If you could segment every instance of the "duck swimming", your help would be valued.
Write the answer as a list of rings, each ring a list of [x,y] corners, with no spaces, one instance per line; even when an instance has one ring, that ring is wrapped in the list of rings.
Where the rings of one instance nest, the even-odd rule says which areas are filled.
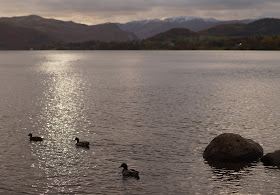
[[[85,141],[81,141],[80,143],[79,138],[76,137],[75,140],[77,141],[76,146],[85,147],[89,147],[89,142]]]
[[[43,141],[43,138],[39,137],[32,137],[32,134],[30,133],[27,135],[30,136],[30,141]]]
[[[123,177],[135,177],[136,179],[140,179],[139,174],[139,172],[133,169],[128,169],[128,167],[126,163],[122,163],[122,166],[121,164],[120,168],[123,167],[122,173]]]

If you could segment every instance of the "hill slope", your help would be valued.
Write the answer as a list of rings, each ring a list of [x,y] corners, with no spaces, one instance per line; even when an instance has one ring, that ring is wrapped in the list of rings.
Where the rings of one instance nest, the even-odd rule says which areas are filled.
[[[39,47],[42,44],[52,41],[48,36],[40,32],[33,29],[21,27],[16,26],[11,24],[0,22],[0,30],[1,28],[0,35],[0,49],[27,49]]]
[[[57,20],[51,19],[47,19],[34,15],[19,17],[5,18],[0,18],[0,21],[12,24],[16,26],[33,29],[48,35],[51,39],[56,41],[71,42],[81,42],[94,40],[105,41],[127,41],[132,40],[137,38],[133,33],[126,32],[122,30],[115,24],[107,23],[109,24],[103,24],[90,26],[82,24],[78,24],[73,22],[68,22]]]
[[[246,26],[246,24],[221,24],[223,25],[219,25],[212,28],[201,31],[200,32],[201,34],[211,36],[232,36],[240,34],[243,32]]]
[[[219,25],[215,27],[201,31],[200,33],[205,34],[203,35],[220,36],[263,36],[267,35],[268,36],[279,35],[280,33],[280,19],[264,18],[266,19],[262,19],[246,24],[227,24]]]
[[[160,33],[146,40],[153,41],[170,41],[179,40],[183,40],[190,37],[196,37],[200,35],[199,33],[191,31],[187,29],[181,28],[176,28],[169,30],[163,33]]]
[[[280,19],[268,18],[264,18],[250,23],[247,25],[246,26],[243,32],[243,35],[279,35],[280,33]]]

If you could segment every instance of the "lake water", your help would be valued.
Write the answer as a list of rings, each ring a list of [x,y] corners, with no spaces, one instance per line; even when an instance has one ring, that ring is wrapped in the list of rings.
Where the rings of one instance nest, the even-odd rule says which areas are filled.
[[[225,132],[237,133],[247,138],[253,139],[263,147],[265,153],[280,149],[280,52],[246,51],[0,51],[0,130],[1,134],[0,151],[0,194],[153,194],[280,194],[280,170],[262,166],[260,162],[237,172],[212,168],[202,158],[203,151],[214,137]],[[132,179],[122,179],[120,165],[124,162],[140,172],[140,180]],[[89,149],[75,147],[75,136],[87,141],[91,144]],[[42,136],[45,140],[40,143],[29,142],[28,133]]]

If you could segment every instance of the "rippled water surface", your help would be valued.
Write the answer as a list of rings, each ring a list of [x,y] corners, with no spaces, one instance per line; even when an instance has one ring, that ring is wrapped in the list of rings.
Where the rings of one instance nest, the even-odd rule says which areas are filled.
[[[233,132],[254,140],[261,144],[265,153],[280,149],[280,52],[243,51],[103,51],[1,51],[0,56],[0,129],[1,134],[0,151],[0,194],[218,194],[280,194],[280,170],[264,167],[260,162],[237,172],[212,168],[203,160],[202,155],[205,148],[214,137],[225,132]],[[132,179],[122,179],[120,165],[124,162],[140,172],[140,180]],[[87,141],[91,144],[89,149],[75,147],[75,136]],[[40,143],[29,142],[28,133],[42,136],[45,140]]]

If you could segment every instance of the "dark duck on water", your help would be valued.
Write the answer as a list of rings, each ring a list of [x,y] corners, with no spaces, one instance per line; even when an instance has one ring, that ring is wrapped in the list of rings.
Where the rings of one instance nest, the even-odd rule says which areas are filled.
[[[126,163],[121,163],[123,164],[119,167],[121,168],[121,167],[123,168],[122,173],[123,177],[133,177],[137,179],[140,179],[139,174],[139,172],[133,169],[128,169],[128,167]]]
[[[77,141],[76,146],[85,147],[89,148],[87,147],[89,147],[89,142],[85,141],[79,141],[79,138],[76,137],[75,140]]]
[[[29,133],[28,136],[30,137],[30,141],[43,141],[43,138],[39,137],[33,137],[31,133]]]

